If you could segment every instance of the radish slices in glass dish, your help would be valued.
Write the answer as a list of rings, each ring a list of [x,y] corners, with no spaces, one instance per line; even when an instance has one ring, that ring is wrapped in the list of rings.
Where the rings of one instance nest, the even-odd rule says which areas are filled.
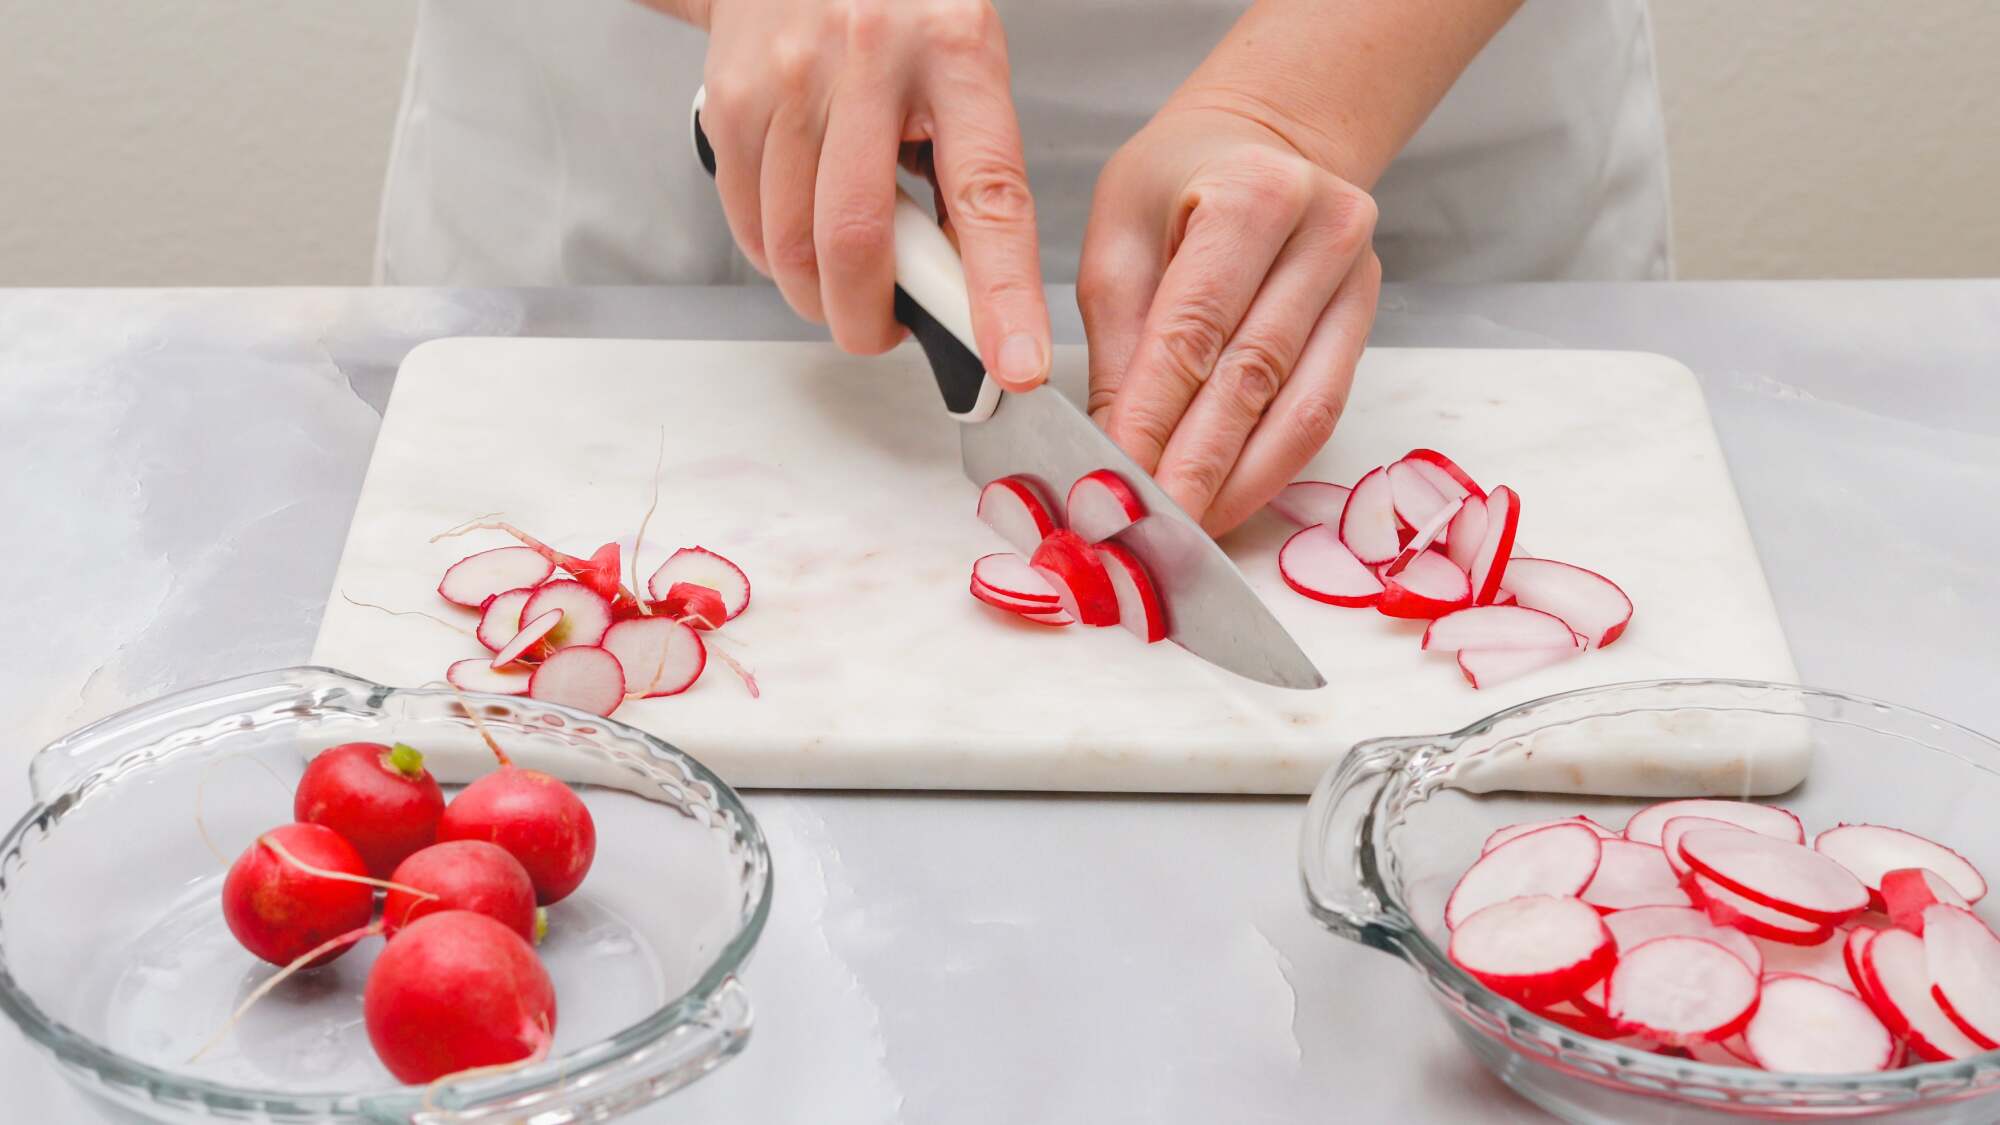
[[[983,486],[977,516],[1018,551],[985,555],[973,563],[969,592],[980,602],[1041,626],[1059,627],[1078,623],[1097,627],[1121,625],[1148,644],[1162,640],[1168,635],[1165,608],[1151,577],[1135,554],[1111,538],[1145,516],[1144,505],[1132,488],[1108,468],[1085,474],[1069,490],[1061,517],[1033,481],[1021,476],[1002,477]]]
[[[1279,572],[1289,587],[1307,598],[1337,606],[1374,609],[1388,617],[1431,621],[1422,648],[1454,653],[1463,678],[1476,689],[1497,685],[1615,642],[1628,626],[1634,606],[1613,581],[1578,565],[1515,554],[1522,499],[1505,485],[1486,490],[1445,454],[1417,448],[1395,463],[1369,471],[1351,488],[1323,481],[1298,481],[1284,488],[1268,507],[1301,528],[1279,550]]]

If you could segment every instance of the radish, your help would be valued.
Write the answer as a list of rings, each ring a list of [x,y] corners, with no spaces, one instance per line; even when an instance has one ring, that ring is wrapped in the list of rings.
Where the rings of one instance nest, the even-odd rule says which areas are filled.
[[[1146,514],[1144,506],[1135,491],[1111,469],[1099,469],[1081,476],[1072,486],[1066,500],[1066,516],[1069,527],[1088,541],[1095,543],[1107,540],[1143,518]]]
[[[1668,819],[1660,830],[1661,840],[1660,847],[1670,867],[1682,878],[1691,870],[1679,850],[1679,839],[1688,832],[1705,829],[1746,831],[1742,826],[1725,821],[1697,816],[1679,816]]]
[[[728,620],[727,608],[720,592],[713,588],[690,582],[675,582],[668,589],[664,598],[651,603],[649,607],[651,614],[701,630],[712,630],[719,627]]]
[[[1393,488],[1384,468],[1376,468],[1361,478],[1354,487],[1343,510],[1338,529],[1340,539],[1359,562],[1372,566],[1390,562],[1401,549],[1394,504]]]
[[[1760,981],[1738,957],[1713,941],[1688,936],[1668,936],[1652,939],[1620,953],[1606,987],[1606,1012],[1623,1029],[1664,1045],[1721,1040],[1742,1031],[1757,1007]]]
[[[1284,487],[1269,503],[1270,508],[1284,518],[1301,527],[1323,524],[1337,527],[1351,491],[1347,486],[1321,481],[1298,481]]]
[[[1465,649],[1523,649],[1550,648],[1566,652],[1576,648],[1578,641],[1567,625],[1552,615],[1520,607],[1488,605],[1458,610],[1436,619],[1425,632],[1421,648],[1427,651],[1457,651]]]
[[[1922,936],[1924,911],[1933,904],[1967,908],[1970,904],[1941,876],[1925,868],[1900,868],[1883,873],[1878,891],[1883,901],[1883,909],[1897,926]]]
[[[1940,1009],[1967,1037],[1987,1050],[2000,1048],[2000,937],[1967,909],[1948,905],[1934,905],[1924,910],[1922,942],[1934,997]]]
[[[1835,934],[1837,926],[1812,922],[1740,895],[1698,871],[1690,870],[1683,878],[1683,885],[1693,900],[1718,924],[1731,926],[1747,934],[1777,942],[1809,946],[1828,940]]]
[[[1483,496],[1468,496],[1448,526],[1446,552],[1452,562],[1469,573],[1484,542],[1487,522],[1487,502]]]
[[[1763,955],[1765,976],[1788,974],[1808,977],[1859,995],[1854,978],[1847,965],[1845,953],[1849,931],[1839,929],[1826,940],[1810,946],[1804,946],[1764,939],[1753,939]]]
[[[1457,663],[1464,678],[1475,689],[1489,688],[1567,661],[1581,654],[1584,650],[1580,643],[1569,648],[1460,650],[1457,654]]]
[[[1465,917],[1451,936],[1448,953],[1452,962],[1494,991],[1531,1006],[1570,999],[1611,970],[1616,948],[1603,922],[1590,907],[1573,898],[1535,894],[1491,903]]]
[[[1868,1006],[1852,993],[1813,978],[1781,973],[1764,978],[1756,1009],[1742,1035],[1755,1063],[1769,1070],[1800,1073],[1841,1074],[1888,1069],[1895,1055],[1896,1041]]]
[[[1758,1065],[1748,1054],[1747,1047],[1742,1046],[1742,1034],[1719,1041],[1697,1041],[1680,1048],[1691,1060],[1709,1065],[1737,1068],[1753,1068]]]
[[[1465,573],[1443,555],[1434,551],[1424,551],[1399,573],[1387,567],[1381,580],[1384,590],[1375,608],[1386,616],[1407,619],[1432,620],[1471,605],[1471,588]]]
[[[386,893],[383,911],[384,933],[390,938],[419,917],[450,910],[468,910],[491,917],[531,942],[537,941],[538,914],[532,881],[517,859],[498,846],[481,840],[458,840],[435,844],[413,854],[396,868],[390,882],[396,885]]]
[[[507,765],[474,781],[449,801],[439,825],[438,840],[482,840],[499,845],[521,863],[534,883],[537,902],[546,905],[562,900],[580,886],[594,858],[596,839],[594,822],[588,808],[566,784],[543,772]]]
[[[560,609],[551,609],[525,623],[519,632],[496,652],[489,665],[494,670],[505,670],[517,661],[538,662],[548,654],[550,647],[546,642],[548,635],[562,624],[566,613]]]
[[[1581,1034],[1596,1038],[1611,1039],[1619,1036],[1620,1028],[1600,1011],[1587,1005],[1579,998],[1571,998],[1543,1008],[1536,1009],[1538,1014]],[[1601,987],[1601,983],[1593,988]]]
[[[1598,824],[1587,815],[1580,814],[1571,817],[1509,825],[1495,830],[1484,841],[1481,851],[1482,855],[1508,841],[1536,830],[1562,824],[1579,824],[1590,829],[1601,838],[1613,837],[1618,834]]]
[[[1544,895],[1575,897],[1586,888],[1599,866],[1601,851],[1599,836],[1589,828],[1575,823],[1563,823],[1521,835],[1484,854],[1468,868],[1452,891],[1445,908],[1446,926],[1455,929],[1464,919],[1487,906],[1521,896]]]
[[[546,634],[542,643],[551,651],[568,647],[597,645],[614,620],[612,603],[608,598],[578,580],[558,579],[539,586],[522,609],[523,621],[534,623],[551,611],[560,609],[564,615],[555,627]],[[495,666],[503,666],[496,655]]]
[[[1436,488],[1447,497],[1455,499],[1471,498],[1484,501],[1487,497],[1486,491],[1468,474],[1450,458],[1439,452],[1425,448],[1410,450],[1403,460],[1423,473]]]
[[[523,665],[513,665],[496,670],[488,658],[476,657],[457,661],[447,668],[445,677],[448,683],[463,691],[518,696],[527,694],[532,680],[533,668]]]
[[[477,639],[489,650],[498,652],[520,633],[523,622],[522,610],[535,591],[532,587],[524,587],[497,594],[485,603],[476,632]]]
[[[1027,478],[1020,476],[1008,476],[990,482],[982,488],[977,505],[977,516],[1022,555],[1032,554],[1041,542],[1057,529],[1052,508],[1043,498],[1039,487]]]
[[[1938,874],[1969,903],[1978,901],[1986,894],[1987,884],[1979,872],[1963,856],[1943,845],[1901,829],[1869,824],[1844,824],[1820,833],[1813,841],[1814,849],[1847,869],[1869,889],[1873,905],[1881,907],[1880,884],[1883,875],[1896,868],[1926,868]]]
[[[257,838],[230,866],[221,893],[223,916],[233,936],[250,953],[274,965],[285,966],[329,942],[369,924],[375,895],[362,855],[335,831],[320,824],[294,823],[272,829]],[[307,968],[323,965],[343,954],[348,946],[342,945],[311,961]]]
[[[1750,802],[1705,798],[1693,798],[1664,801],[1641,809],[1630,818],[1624,830],[1625,839],[1641,843],[1662,845],[1662,830],[1667,821],[1676,817],[1698,817],[1731,823],[1772,838],[1801,844],[1806,840],[1803,825],[1795,815],[1783,808]]]
[[[733,562],[719,554],[699,546],[678,549],[652,574],[647,583],[648,597],[658,600],[665,600],[676,583],[686,582],[709,587],[721,593],[727,620],[732,620],[744,612],[751,598],[751,585],[745,573]]]
[[[1766,967],[1763,950],[1752,938],[1733,928],[1717,924],[1699,909],[1675,906],[1648,906],[1617,911],[1606,916],[1606,924],[1621,952],[1661,937],[1674,936],[1694,937],[1715,942],[1742,960],[1753,975],[1762,976]]]
[[[1926,954],[1926,940],[1904,930],[1894,928],[1877,932],[1862,950],[1862,962],[1867,986],[1863,994],[1887,1028],[1902,1039],[1919,1058],[1935,1062],[1966,1058],[1983,1050],[1937,1005]]]
[[[1495,488],[1487,500],[1485,516],[1485,533],[1467,569],[1473,589],[1474,603],[1478,605],[1490,604],[1496,596],[1508,571],[1520,514],[1519,496],[1505,485]]]
[[[1463,504],[1463,500],[1451,500],[1439,509],[1427,522],[1414,528],[1410,536],[1396,556],[1383,571],[1384,576],[1394,576],[1400,573],[1441,539]],[[1436,552],[1442,557],[1446,557],[1443,552]]]
[[[1664,906],[1687,907],[1692,903],[1660,848],[1618,839],[1606,839],[1602,841],[1599,867],[1580,897],[1601,912],[1608,913],[1635,908]]]
[[[439,785],[425,767],[423,753],[401,742],[392,747],[370,741],[336,745],[315,756],[302,774],[294,795],[294,816],[297,821],[321,825],[340,835],[362,858],[367,874],[384,879],[408,856],[433,843],[445,804]]]
[[[466,608],[479,609],[491,598],[506,591],[537,585],[549,577],[554,569],[553,565],[534,550],[526,547],[504,547],[483,551],[463,558],[447,569],[437,589],[439,594],[447,601]]]
[[[1548,612],[1562,619],[1593,648],[1602,648],[1616,641],[1624,632],[1634,611],[1631,600],[1617,585],[1597,573],[1571,564],[1519,556],[1507,562],[1506,583],[1519,605]]]
[[[564,706],[607,717],[623,702],[627,692],[625,672],[618,658],[601,646],[561,648],[540,665],[531,676],[528,695],[539,702]],[[665,622],[678,628],[678,623]]]
[[[1060,600],[1053,603],[1034,602],[1018,600],[1000,594],[983,585],[975,578],[970,585],[970,591],[975,599],[1012,614],[1049,623],[1058,622],[1042,619],[1059,619],[1061,624],[1073,623],[1074,618]],[[1053,579],[1043,578],[1044,583],[1052,583]]]
[[[1398,517],[1410,528],[1421,529],[1433,522],[1455,497],[1448,497],[1432,484],[1428,476],[1412,462],[1400,461],[1388,466],[1385,472],[1390,482],[1394,509]]]
[[[974,562],[972,573],[974,581],[996,594],[1010,600],[1054,606],[1060,601],[1055,589],[1020,555],[1003,552],[984,556]]]
[[[1279,551],[1279,572],[1290,589],[1312,599],[1336,606],[1363,607],[1377,604],[1386,587],[1375,573],[1357,559],[1330,525],[1312,525],[1292,535]]]
[[[1847,870],[1820,853],[1801,845],[1735,829],[1705,829],[1684,833],[1679,839],[1679,854],[1695,871],[1737,894],[1810,922],[1829,926],[1838,923],[1868,908],[1868,890]]]
[[[1864,926],[1858,926],[1844,933],[1840,941],[1843,966],[1855,992],[1879,1015],[1882,1009],[1879,999],[1872,995],[1866,967],[1866,956],[1867,946],[1880,931]]]
[[[496,530],[509,534],[548,563],[551,568],[563,570],[598,592],[610,602],[623,593],[620,583],[621,564],[616,543],[602,545],[589,559],[576,557],[557,550],[509,523],[477,520],[463,524],[432,537],[433,543],[479,530]],[[489,592],[494,594],[506,589],[540,584],[550,572],[544,572],[541,578],[519,581]]]
[[[1117,624],[1119,608],[1115,590],[1103,564],[1091,545],[1075,532],[1062,529],[1051,534],[1035,549],[1031,562],[1057,591],[1065,611],[1087,626],[1106,626]]]
[[[665,617],[634,618],[614,625],[605,633],[602,646],[619,664],[624,694],[644,698],[678,695],[693,685],[705,669],[707,652],[700,634],[683,622]],[[536,673],[538,678],[564,654],[560,653]]]
[[[1156,643],[1166,638],[1168,630],[1165,609],[1150,576],[1138,559],[1129,549],[1115,542],[1099,542],[1095,550],[1109,577],[1116,597],[1119,622],[1145,643]]]
[[[395,1077],[405,1083],[431,1083],[457,1072],[538,1058],[549,1051],[557,1016],[553,984],[528,942],[508,926],[477,912],[454,910],[428,915],[409,924],[387,945],[369,973],[363,996],[364,1020],[376,1054]]]

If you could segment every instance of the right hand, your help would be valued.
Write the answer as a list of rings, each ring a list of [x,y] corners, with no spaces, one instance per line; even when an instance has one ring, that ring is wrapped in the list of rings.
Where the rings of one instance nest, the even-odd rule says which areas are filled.
[[[875,354],[894,346],[905,333],[893,318],[893,214],[897,169],[906,147],[929,143],[940,211],[962,254],[979,352],[988,370],[1007,389],[1024,390],[1046,379],[1051,351],[1049,321],[1042,290],[1035,219],[1009,85],[1009,65],[999,17],[985,0],[710,0],[703,125],[716,155],[718,189],[733,237],[754,266],[774,279],[786,300],[803,318],[829,325],[835,342],[850,353]]]

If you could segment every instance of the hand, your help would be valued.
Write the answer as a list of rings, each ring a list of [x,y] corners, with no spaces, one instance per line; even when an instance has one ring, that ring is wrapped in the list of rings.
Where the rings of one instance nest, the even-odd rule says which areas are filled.
[[[1077,295],[1090,346],[1090,411],[1118,444],[1213,535],[1233,528],[1274,495],[1326,443],[1340,415],[1376,308],[1381,266],[1370,246],[1377,213],[1371,196],[1304,158],[1281,134],[1234,110],[1169,105],[1113,156],[1098,181],[1082,252]]]
[[[999,19],[986,0],[712,0],[704,12],[711,39],[706,61],[704,124],[717,157],[717,184],[732,235],[752,263],[772,279],[799,315],[829,325],[835,341],[847,351],[873,355],[894,346],[904,334],[892,315],[894,275],[892,218],[899,155],[928,141],[938,203],[963,256],[978,349],[988,370],[1008,389],[1024,390],[1045,380],[1051,355],[1034,214],[1009,87],[1009,64]]]

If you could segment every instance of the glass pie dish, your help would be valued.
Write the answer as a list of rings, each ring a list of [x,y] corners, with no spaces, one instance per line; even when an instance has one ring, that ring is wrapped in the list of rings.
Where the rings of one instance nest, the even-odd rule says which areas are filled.
[[[176,1121],[395,1122],[594,1121],[669,1094],[734,1056],[747,1043],[751,1007],[737,979],[771,907],[770,857],[758,825],[729,787],[692,757],[619,722],[518,698],[387,688],[325,668],[293,668],[225,681],[142,705],[89,726],[41,750],[29,768],[35,803],[0,843],[0,1009],[87,1091],[153,1118]],[[381,942],[367,941],[330,965],[287,981],[193,1062],[242,997],[275,970],[236,947],[221,918],[218,893],[227,863],[263,830],[291,819],[291,790],[313,752],[345,741],[410,742],[450,793],[494,764],[465,708],[469,703],[517,764],[558,774],[580,793],[598,826],[597,857],[581,890],[549,908],[549,933],[539,950],[557,988],[556,1045],[548,1058],[506,1073],[424,1087],[400,1086],[374,1058],[361,1019],[361,986]]]
[[[2000,1119],[2000,1052],[1876,1073],[1807,1076],[1704,1064],[1580,1034],[1489,991],[1447,959],[1443,906],[1450,890],[1494,828],[1584,812],[1614,829],[1638,809],[1665,797],[1697,795],[1758,798],[1792,809],[1813,832],[1844,822],[1890,823],[1953,845],[1985,873],[2000,873],[2000,743],[1949,722],[1893,705],[1829,692],[1762,682],[1681,680],[1623,684],[1554,696],[1505,710],[1452,734],[1364,741],[1322,779],[1311,799],[1301,838],[1302,877],[1309,909],[1333,933],[1401,958],[1418,971],[1461,1041],[1508,1086],[1567,1121],[1636,1123],[1755,1119],[1989,1123]],[[1532,776],[1553,789],[1569,788],[1594,760],[1626,763],[1617,779],[1633,797],[1513,791],[1540,754],[1559,767]],[[1988,899],[1977,910],[1992,925],[1996,909]]]

